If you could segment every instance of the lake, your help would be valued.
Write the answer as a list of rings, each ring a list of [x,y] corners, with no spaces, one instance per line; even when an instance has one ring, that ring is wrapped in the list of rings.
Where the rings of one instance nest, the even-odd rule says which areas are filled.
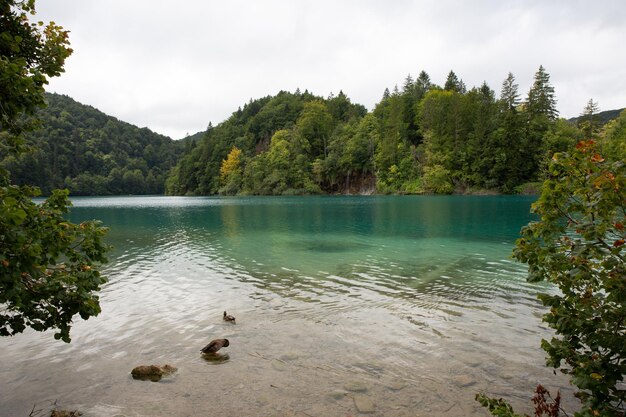
[[[539,340],[551,334],[540,320],[544,310],[535,295],[552,288],[525,282],[525,267],[509,258],[520,228],[532,219],[529,210],[534,197],[510,196],[414,196],[326,197],[117,197],[73,198],[72,221],[97,218],[110,228],[107,241],[115,247],[103,272],[110,279],[100,293],[102,312],[98,317],[74,323],[70,345],[54,340],[51,333],[30,332],[0,341],[0,416],[27,416],[32,409],[48,409],[53,403],[94,416],[352,416],[373,407],[373,416],[487,416],[473,398],[479,390],[506,399],[532,415],[529,399],[537,383],[567,389],[567,381],[544,366],[544,355]],[[178,366],[178,372],[158,382],[134,381],[129,371],[139,364],[167,364]],[[199,350],[212,339],[224,337],[231,341],[220,361],[208,361]],[[237,325],[221,321],[224,309],[237,318]]]

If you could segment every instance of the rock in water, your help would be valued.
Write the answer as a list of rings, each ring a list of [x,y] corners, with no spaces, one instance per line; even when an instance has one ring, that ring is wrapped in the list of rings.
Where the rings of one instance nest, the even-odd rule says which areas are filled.
[[[140,380],[149,380],[155,382],[159,381],[163,376],[176,372],[177,368],[173,366],[167,364],[162,366],[152,365],[143,365],[135,367],[131,372],[132,378]]]
[[[343,388],[347,390],[347,391],[356,392],[363,392],[367,391],[368,387],[363,383],[359,381],[349,381],[344,384]]]
[[[373,401],[367,396],[362,394],[354,394],[354,402],[357,409],[360,413],[373,413],[375,409],[375,405]]]

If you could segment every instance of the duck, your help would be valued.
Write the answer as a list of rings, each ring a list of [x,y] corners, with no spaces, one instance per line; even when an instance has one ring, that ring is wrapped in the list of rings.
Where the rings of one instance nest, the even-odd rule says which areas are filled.
[[[227,322],[231,322],[231,323],[235,324],[235,320],[236,320],[234,316],[230,315],[228,315],[226,311],[224,311],[223,316],[223,320]]]
[[[217,339],[213,340],[203,348],[201,350],[202,353],[209,353],[209,354],[218,352],[221,348],[230,346],[229,345],[229,340],[227,339]]]

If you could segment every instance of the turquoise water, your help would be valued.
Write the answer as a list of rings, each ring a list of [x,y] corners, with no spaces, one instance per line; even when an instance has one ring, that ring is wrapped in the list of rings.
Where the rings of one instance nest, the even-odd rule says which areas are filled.
[[[486,415],[472,400],[480,390],[508,398],[530,410],[528,399],[537,382],[560,387],[566,383],[544,368],[540,339],[550,335],[540,322],[542,311],[535,294],[551,289],[525,283],[525,267],[510,260],[511,249],[521,227],[532,219],[529,210],[533,198],[504,196],[386,197],[255,197],[247,198],[135,197],[75,198],[71,216],[73,221],[97,218],[110,228],[108,240],[114,247],[104,273],[110,278],[101,295],[102,315],[75,325],[70,346],[52,340],[51,334],[29,333],[0,341],[1,369],[0,415],[28,415],[34,404],[44,408],[54,401],[68,408],[79,408],[85,416],[204,415],[277,416],[358,415],[357,402],[372,401],[375,416],[457,416]],[[180,371],[158,383],[133,381],[128,372],[136,365],[155,363],[176,365]],[[212,338],[227,337],[231,343],[221,361],[205,361],[198,352]],[[238,318],[236,326],[220,321],[224,309]]]

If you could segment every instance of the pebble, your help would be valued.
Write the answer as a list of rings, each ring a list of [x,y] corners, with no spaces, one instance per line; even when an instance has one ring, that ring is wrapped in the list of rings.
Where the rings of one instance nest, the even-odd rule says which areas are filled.
[[[340,400],[344,398],[347,394],[347,391],[341,390],[335,390],[329,393],[329,397],[335,400]]]
[[[363,383],[359,381],[349,381],[344,384],[344,388],[348,391],[355,392],[364,392],[368,390],[367,386]]]
[[[354,397],[354,403],[357,409],[361,413],[373,413],[375,409],[375,404],[368,396],[361,394],[356,394]]]
[[[469,387],[476,384],[476,382],[473,378],[468,375],[460,375],[453,378],[453,379],[457,386],[462,387],[462,388]]]
[[[286,365],[282,362],[278,360],[272,360],[271,364],[274,369],[278,371],[284,371],[287,369]]]

